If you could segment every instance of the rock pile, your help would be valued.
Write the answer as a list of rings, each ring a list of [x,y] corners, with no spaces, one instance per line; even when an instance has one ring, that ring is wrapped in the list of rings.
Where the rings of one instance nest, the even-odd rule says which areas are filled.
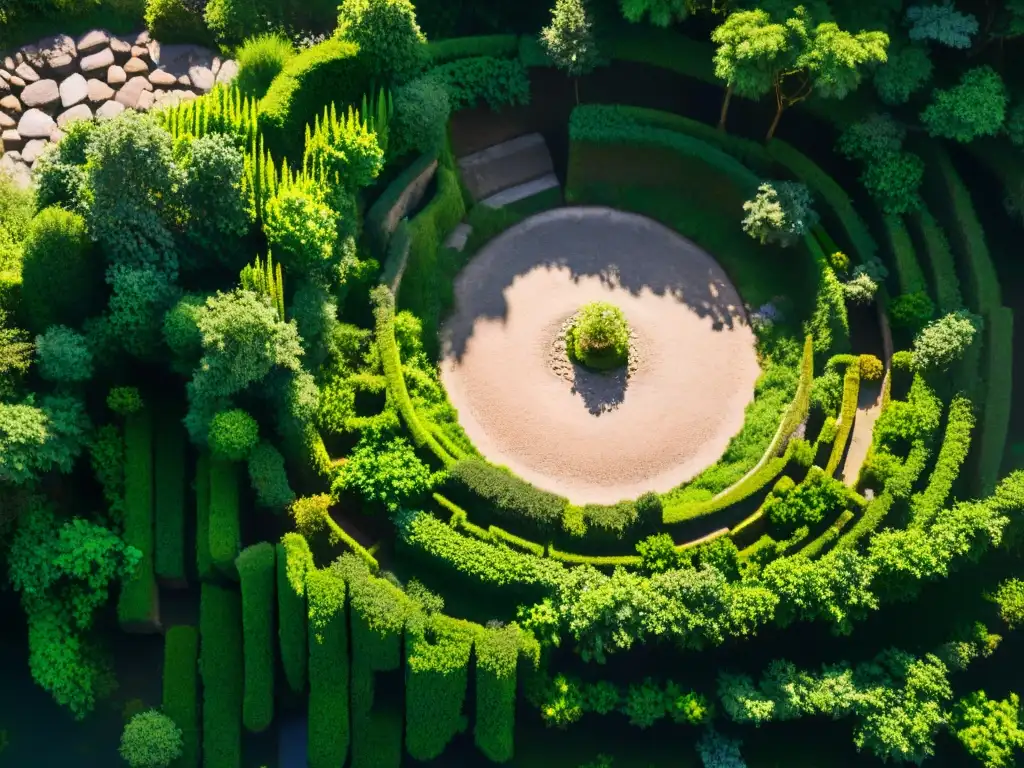
[[[29,171],[48,143],[59,141],[67,124],[84,119],[106,120],[127,109],[145,110],[190,100],[233,78],[238,70],[233,60],[223,60],[205,47],[189,45],[162,45],[145,32],[123,40],[103,30],[92,30],[76,40],[64,34],[42,39],[0,59],[0,171],[7,171],[23,184],[28,183]]]

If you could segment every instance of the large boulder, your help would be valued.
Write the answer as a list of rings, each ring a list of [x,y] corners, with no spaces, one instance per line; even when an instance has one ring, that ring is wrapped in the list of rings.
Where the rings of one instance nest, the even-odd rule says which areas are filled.
[[[49,144],[48,137],[45,139],[34,139],[25,145],[21,152],[22,156],[22,160],[32,166]]]
[[[188,75],[194,88],[198,91],[205,93],[211,90],[215,83],[215,77],[211,69],[205,66],[194,66],[189,68]]]
[[[78,104],[60,114],[57,118],[57,123],[60,128],[64,128],[71,123],[80,120],[88,120],[92,119],[93,115],[92,111],[87,104]]]
[[[20,114],[23,108],[19,98],[13,95],[8,95],[0,98],[0,109],[12,114]]]
[[[80,73],[75,73],[61,82],[59,88],[61,103],[64,108],[68,108],[85,101],[89,93],[89,82]]]
[[[224,61],[216,75],[216,83],[229,83],[237,76],[238,70],[238,66],[235,60],[228,60]]]
[[[23,62],[15,68],[14,74],[21,78],[26,84],[33,83],[39,81],[40,77],[36,70],[26,62]]]
[[[167,87],[175,85],[177,82],[177,77],[163,69],[157,69],[149,74],[148,79],[155,87]]]
[[[117,101],[111,100],[101,105],[97,110],[95,114],[96,118],[101,121],[110,119],[117,116],[125,110],[125,105]]]
[[[53,57],[48,60],[48,65],[50,73],[56,77],[65,77],[75,71],[76,63],[76,59],[70,55],[66,54],[60,54]]]
[[[103,102],[113,98],[115,94],[115,90],[102,81],[97,79],[91,79],[87,81],[87,97],[89,102],[94,104]]]
[[[57,126],[52,117],[36,107],[28,110],[22,115],[17,128],[19,134],[25,139],[48,138],[51,133]]]
[[[112,38],[109,46],[115,57],[118,62],[126,62],[132,55],[132,46],[129,42],[116,38]]]
[[[125,107],[133,109],[137,107],[142,93],[152,91],[154,86],[144,77],[137,76],[132,78],[120,89],[115,97],[116,102],[123,104]]]
[[[129,77],[136,75],[145,74],[149,71],[149,67],[146,62],[138,58],[130,58],[124,63],[123,67],[125,72]]]
[[[80,68],[83,73],[90,77],[102,77],[104,72],[115,63],[114,54],[109,48],[105,48],[93,54],[84,57],[80,63]]]
[[[110,40],[110,36],[105,30],[93,30],[86,33],[78,40],[77,45],[78,52],[83,55],[91,54],[100,49],[108,47]]]
[[[107,84],[117,89],[127,81],[127,76],[123,68],[118,65],[113,65],[108,68],[106,75],[106,80]]]
[[[51,79],[46,79],[30,84],[22,91],[21,98],[24,105],[29,108],[47,108],[51,106],[55,106],[60,99],[60,91],[57,82]]]
[[[20,150],[24,144],[24,139],[14,128],[4,130],[0,138],[4,152],[8,152]]]

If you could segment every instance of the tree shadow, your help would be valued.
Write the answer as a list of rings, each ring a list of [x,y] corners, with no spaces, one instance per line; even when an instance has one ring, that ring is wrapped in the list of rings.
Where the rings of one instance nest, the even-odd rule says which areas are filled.
[[[589,413],[596,416],[615,410],[624,400],[628,384],[628,370],[626,366],[605,372],[593,371],[573,361],[574,376],[571,392],[580,396]]]
[[[508,306],[505,293],[517,278],[537,269],[568,270],[574,283],[595,276],[604,285],[638,295],[645,289],[659,296],[670,295],[701,317],[709,319],[714,330],[720,331],[747,324],[746,312],[738,293],[719,264],[704,250],[664,225],[640,215],[598,206],[578,206],[556,209],[533,216],[499,235],[477,254],[455,280],[456,311],[446,320],[442,332],[442,355],[460,362],[478,321],[488,319],[507,320]]]

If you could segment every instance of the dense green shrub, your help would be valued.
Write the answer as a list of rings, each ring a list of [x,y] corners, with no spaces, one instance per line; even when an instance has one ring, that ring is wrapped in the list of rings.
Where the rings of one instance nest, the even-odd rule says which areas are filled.
[[[349,749],[349,668],[348,625],[346,613],[346,586],[344,580],[331,570],[319,570],[309,567],[304,576],[309,605],[309,764],[311,768],[334,768],[344,763]]]
[[[777,243],[785,247],[795,243],[817,223],[818,216],[812,207],[812,199],[808,188],[800,182],[777,181],[761,183],[756,196],[744,203],[743,209],[747,214],[742,223],[745,232],[762,243]]]
[[[61,383],[85,382],[93,376],[93,358],[85,337],[73,329],[60,325],[49,326],[46,332],[36,337],[35,343],[39,374],[46,380]]]
[[[466,729],[469,720],[463,711],[468,681],[468,668],[474,639],[479,631],[479,626],[438,614],[416,617],[407,622],[405,638],[407,672],[406,681],[406,748],[410,756],[421,761],[434,759],[442,753],[452,738]]]
[[[450,467],[445,485],[446,492],[456,504],[473,509],[477,523],[493,521],[498,524],[512,529],[523,528],[532,532],[549,535],[560,528],[562,517],[568,504],[567,500],[552,493],[538,489],[506,470],[477,459],[465,459],[457,462]]]
[[[305,691],[308,655],[307,632],[307,602],[305,586],[306,574],[315,567],[306,539],[300,533],[286,533],[276,548],[279,637],[281,659],[288,685],[294,693],[301,694]]]
[[[842,402],[836,435],[826,467],[826,474],[833,475],[838,468],[846,449],[846,445],[852,430],[857,410],[860,387],[860,362],[848,365],[844,378]]]
[[[921,290],[910,293],[903,293],[890,302],[889,309],[890,318],[894,327],[906,329],[915,334],[921,330],[927,323],[933,319],[935,312],[935,306],[931,299],[925,291]]]
[[[84,446],[92,426],[81,399],[66,395],[43,396],[39,408],[29,400],[19,403],[0,402],[0,481],[13,485],[26,485],[34,482],[47,472],[56,469],[64,473],[71,473],[74,462]]]
[[[478,102],[483,101],[495,112],[509,106],[524,106],[530,103],[530,84],[526,70],[519,61],[483,56],[454,60],[431,69],[430,74],[444,84],[448,91],[452,112],[474,107]]]
[[[182,731],[171,718],[154,709],[135,714],[125,726],[122,734],[119,753],[131,768],[166,768],[182,754]]]
[[[427,46],[430,64],[434,66],[458,59],[485,56],[500,58],[514,58],[519,50],[519,36],[510,34],[486,35],[462,37],[453,37],[449,39],[431,40]]]
[[[199,638],[195,626],[177,625],[168,630],[165,636],[162,701],[164,713],[173,720],[182,733],[182,755],[174,765],[177,768],[199,768],[200,761],[199,742],[198,660],[199,656]]]
[[[274,153],[275,158],[285,156],[296,162],[302,157],[302,143],[305,126],[312,123],[330,100],[340,106],[356,103],[362,96],[370,76],[369,68],[360,53],[358,46],[350,42],[333,38],[301,52],[287,62],[280,75],[276,77],[260,103],[259,125],[268,146]]]
[[[127,417],[125,423],[125,520],[124,541],[142,552],[142,559],[133,576],[124,583],[118,605],[119,622],[126,627],[146,627],[156,620],[157,592],[154,570],[154,514],[153,425],[151,412],[145,409]]]
[[[393,84],[400,84],[413,78],[423,67],[427,59],[425,44],[426,40],[416,21],[415,10],[410,0],[343,0],[339,6],[338,35],[357,44],[369,68],[369,75],[378,81]]]
[[[1007,768],[1016,764],[1015,753],[1024,748],[1024,725],[1022,721],[1020,700],[1018,694],[1012,693],[1003,701],[989,700],[983,691],[976,691],[959,701],[955,710],[952,724],[957,738],[968,752],[986,768]]]
[[[242,611],[240,594],[233,588],[204,583],[201,588],[200,613],[200,632],[201,644],[200,667],[203,685],[203,768],[237,768],[241,765],[242,749],[241,723],[242,719],[244,670],[243,663]]]
[[[272,722],[274,707],[274,672],[275,668],[273,648],[274,584],[274,546],[266,542],[261,542],[244,549],[235,560],[241,586],[244,665],[245,676],[242,721],[248,731],[257,732],[265,730]]]
[[[964,72],[958,84],[948,89],[935,89],[932,102],[920,115],[921,120],[930,135],[966,143],[980,136],[995,135],[1000,131],[1005,120],[1008,97],[1005,85],[1000,75],[989,66],[979,66]]]
[[[259,439],[259,428],[255,419],[242,409],[232,409],[215,414],[210,423],[208,437],[209,446],[214,457],[222,460],[235,461],[245,460],[256,445]]]
[[[360,441],[339,470],[333,486],[334,490],[345,490],[357,492],[371,503],[381,505],[392,511],[404,506],[415,506],[429,492],[436,480],[435,476],[417,456],[409,442],[404,437],[393,437],[382,443],[379,437],[366,434]]]
[[[235,266],[239,260],[239,240],[248,233],[251,222],[243,187],[245,174],[245,158],[234,137],[223,133],[212,132],[189,141],[187,152],[181,152],[180,167],[184,180],[177,192],[183,203],[185,222],[178,226],[184,226],[186,241],[191,248],[181,256],[181,264],[190,269],[203,268],[211,257],[226,265]]]
[[[604,370],[625,365],[628,359],[630,330],[624,314],[619,308],[606,302],[592,302],[582,307],[574,317],[570,326],[566,331],[566,347],[570,358],[588,367],[600,370]]]
[[[801,525],[813,526],[820,522],[826,514],[841,511],[847,504],[848,494],[843,484],[820,471],[812,468],[805,481],[781,498],[773,498],[765,502],[765,507],[771,523],[784,531],[791,532]]]
[[[140,394],[137,388],[133,387],[113,387],[110,390],[106,399],[106,403],[108,408],[115,413],[124,416],[137,413],[143,408],[143,402]]]
[[[506,762],[513,757],[517,671],[519,652],[519,630],[514,624],[503,627],[488,628],[477,635],[475,646],[476,658],[476,715],[474,725],[474,741],[483,754],[493,762]]]
[[[974,340],[981,326],[981,318],[964,311],[958,311],[944,316],[927,325],[914,340],[914,365],[917,370],[925,371],[946,370],[955,362],[961,359]]]
[[[447,89],[436,75],[429,74],[417,78],[397,88],[394,93],[395,115],[390,127],[388,152],[396,158],[410,152],[437,153],[444,145],[451,106]]]
[[[177,585],[183,585],[185,578],[185,545],[186,437],[181,421],[172,413],[160,412],[154,449],[155,481],[155,570],[157,577],[167,580]]]
[[[283,456],[273,445],[264,440],[257,444],[250,453],[248,459],[248,471],[251,484],[256,494],[257,503],[261,506],[276,510],[282,510],[294,501],[295,495],[289,484]]]
[[[234,562],[240,550],[240,520],[239,481],[240,465],[230,461],[214,459],[210,461],[209,484],[210,491],[209,514],[209,547],[212,564],[224,574],[235,575]]]
[[[995,602],[998,607],[1000,618],[1012,629],[1024,624],[1024,581],[1014,578],[1002,582],[991,599]]]
[[[145,17],[146,27],[155,38],[166,44],[179,43],[197,44],[206,41],[210,38],[201,12],[197,12],[194,5],[183,0],[146,0]]]
[[[267,32],[248,39],[239,47],[235,57],[238,65],[238,73],[234,82],[242,93],[253,98],[262,98],[270,87],[272,81],[283,69],[285,65],[295,54],[294,46],[290,40],[278,32]]]
[[[210,548],[210,513],[211,491],[211,460],[208,453],[204,451],[197,456],[195,467],[195,478],[194,485],[196,504],[196,569],[200,580],[211,580],[216,576],[216,572]]]
[[[954,483],[967,456],[971,443],[971,434],[975,424],[974,407],[970,400],[962,396],[957,396],[950,402],[944,437],[937,459],[926,489],[912,498],[911,503],[913,526],[926,526],[946,502]]]
[[[100,266],[84,219],[79,215],[57,207],[43,209],[32,221],[23,242],[22,280],[19,312],[28,328],[40,332],[56,323],[78,328],[84,319],[96,310],[103,297]],[[65,288],[55,291],[55,279]]]

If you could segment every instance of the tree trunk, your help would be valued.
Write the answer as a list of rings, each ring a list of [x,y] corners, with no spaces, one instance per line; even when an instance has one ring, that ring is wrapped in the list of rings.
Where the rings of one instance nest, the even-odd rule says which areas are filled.
[[[780,104],[779,104],[775,115],[765,138],[766,143],[772,140],[774,134],[782,115],[784,107]]]
[[[579,81],[579,77],[574,77],[574,89],[576,102],[577,106],[580,104],[579,89],[578,85]]]
[[[718,125],[718,129],[724,132],[726,123],[727,115],[733,91],[733,86],[730,84],[726,89],[720,113],[720,117]]]

